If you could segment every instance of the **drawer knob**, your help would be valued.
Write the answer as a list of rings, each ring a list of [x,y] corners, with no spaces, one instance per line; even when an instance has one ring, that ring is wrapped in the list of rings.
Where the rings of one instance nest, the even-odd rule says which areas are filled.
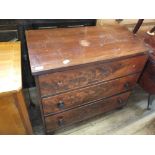
[[[59,126],[64,126],[64,122],[63,118],[59,118],[58,123]]]
[[[58,102],[57,106],[59,109],[64,109],[65,107],[64,102],[63,101],[59,101],[59,104]]]
[[[101,73],[104,74],[108,74],[109,72],[110,71],[106,68],[101,68]]]
[[[130,85],[128,81],[127,83],[124,84],[124,88],[126,89],[130,89]]]

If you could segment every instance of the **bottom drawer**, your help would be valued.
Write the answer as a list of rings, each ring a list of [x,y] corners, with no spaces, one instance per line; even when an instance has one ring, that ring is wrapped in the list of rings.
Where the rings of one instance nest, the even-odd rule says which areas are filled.
[[[45,121],[46,127],[47,132],[53,131],[57,129],[76,122],[84,120],[91,117],[102,113],[107,112],[116,108],[118,108],[124,106],[127,100],[130,93],[131,92],[127,92],[104,100],[102,100],[92,103],[86,105],[64,112],[58,114],[45,117]]]

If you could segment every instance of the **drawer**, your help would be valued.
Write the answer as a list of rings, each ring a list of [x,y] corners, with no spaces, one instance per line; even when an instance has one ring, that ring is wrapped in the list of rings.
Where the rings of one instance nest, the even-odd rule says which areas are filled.
[[[73,89],[86,86],[91,84],[116,78],[124,76],[141,71],[147,59],[147,55],[140,55],[142,56],[138,56],[126,59],[120,60],[104,63],[89,65],[86,66],[68,70],[54,73],[41,75],[38,78],[41,95],[42,97],[51,95]]]
[[[130,89],[132,89],[136,82],[139,76],[139,74],[135,74],[126,77],[120,78],[106,82],[98,83],[100,84],[89,86],[91,87],[87,87],[80,89],[76,90],[50,97],[42,99],[43,111],[45,115],[63,111],[69,109],[69,108],[73,108],[80,105],[100,99],[104,98],[109,97],[122,92],[127,91]]]
[[[127,100],[130,93],[129,92],[119,95],[103,100],[79,107],[68,111],[64,112],[51,116],[45,117],[45,120],[47,132],[56,130],[57,129],[61,127],[63,127],[69,124],[70,124],[87,119],[94,116],[102,113],[107,112],[116,108],[117,108],[121,107],[125,105]]]

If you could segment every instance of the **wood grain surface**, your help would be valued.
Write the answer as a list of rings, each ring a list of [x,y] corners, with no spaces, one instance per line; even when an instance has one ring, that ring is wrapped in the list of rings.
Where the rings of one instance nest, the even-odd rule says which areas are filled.
[[[47,117],[45,117],[46,126],[47,130],[47,132],[53,131],[59,128],[64,127],[70,124],[87,119],[96,115],[98,115],[102,113],[107,112],[109,111],[125,105],[127,100],[130,93],[129,91],[128,93],[126,93],[109,98],[105,100],[101,100],[97,102],[92,103],[76,108],[59,114]]]
[[[137,56],[132,58],[124,59],[110,62],[97,64],[92,64],[88,66],[85,66],[78,68],[70,70],[48,74],[40,75],[38,78],[41,95],[42,97],[52,95],[54,95],[61,92],[61,93],[69,90],[73,90],[73,89],[82,87],[86,86],[103,81],[105,81],[121,77],[138,72],[142,71],[143,67],[147,60],[147,56],[145,55],[140,55],[142,56]]]
[[[20,42],[0,42],[0,134],[16,134],[14,135],[21,134],[32,134],[32,129],[27,109],[23,94],[22,93],[22,89],[21,68],[21,55]]]
[[[75,28],[71,28],[67,29],[65,28],[55,29],[33,30],[28,30],[26,33],[26,37],[31,68],[32,74],[39,74],[44,71],[49,71],[62,68],[94,62],[112,59],[127,56],[143,53],[148,50],[144,45],[142,40],[128,31],[125,27],[117,25],[105,25],[101,27],[94,26]]]
[[[134,74],[136,75],[132,75],[122,78],[121,78],[107,82],[105,82],[95,85],[88,87],[87,87],[66,93],[60,94],[56,96],[50,97],[43,99],[42,100],[44,114],[48,114],[58,112],[60,112],[69,108],[71,108],[94,101],[100,99],[112,96],[132,89],[135,84],[136,83],[139,76],[139,74]],[[62,106],[64,106],[63,108],[59,105],[63,103],[64,105]]]
[[[20,42],[0,42],[0,94],[12,91],[17,91],[21,89],[22,88],[21,71],[21,57]]]
[[[24,123],[23,125],[22,118],[21,119],[20,114],[17,107],[16,101],[13,95],[7,95],[9,94],[2,96],[0,96],[0,135],[17,134],[26,134],[26,129],[24,127]]]
[[[102,26],[96,26],[73,28],[48,29],[38,30],[28,30],[26,33],[26,37],[31,69],[32,73],[35,77],[39,96],[40,104],[45,131],[49,132],[68,125],[91,117],[123,106],[130,93],[129,91],[134,87],[147,60],[148,56],[148,49],[141,38],[128,31],[125,27],[118,25],[106,25]]]

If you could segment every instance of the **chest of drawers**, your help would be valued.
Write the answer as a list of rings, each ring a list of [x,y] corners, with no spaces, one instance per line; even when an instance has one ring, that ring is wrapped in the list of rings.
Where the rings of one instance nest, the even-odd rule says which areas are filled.
[[[130,92],[135,85],[147,60],[147,49],[144,45],[142,40],[132,34],[124,27],[116,25],[106,25],[102,27],[89,27],[71,28],[67,29],[63,28],[59,29],[33,30],[26,31],[26,36],[31,69],[32,73],[35,77],[38,93],[44,126],[47,133],[49,133],[73,123],[84,120],[99,114],[124,106],[130,94]]]

